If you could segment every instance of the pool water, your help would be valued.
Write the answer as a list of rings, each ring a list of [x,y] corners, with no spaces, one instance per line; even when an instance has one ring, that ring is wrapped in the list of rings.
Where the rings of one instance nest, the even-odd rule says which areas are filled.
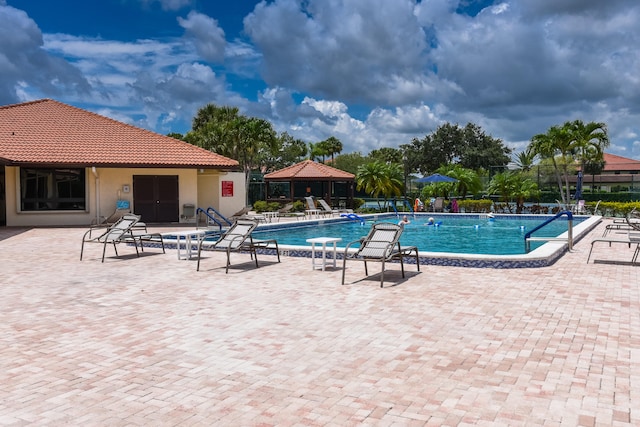
[[[501,255],[525,254],[524,236],[526,232],[531,230],[551,217],[546,215],[526,216],[519,215],[507,216],[498,215],[493,219],[464,215],[415,215],[410,217],[410,223],[406,225],[400,240],[402,245],[415,246],[422,252],[432,252]],[[252,235],[257,239],[277,239],[280,245],[310,246],[305,239],[316,237],[341,237],[342,241],[337,246],[344,247],[349,243],[367,235],[374,221],[368,220],[364,225],[357,221],[327,222],[323,224],[301,224],[289,223],[287,227],[282,229],[256,230]],[[534,237],[555,237],[567,231],[568,224],[566,217],[560,217],[534,233]],[[398,223],[398,218],[394,215],[386,217],[378,217],[378,221]],[[532,251],[546,242],[533,241],[529,244]],[[437,225],[426,225],[429,217],[433,217]],[[574,216],[573,221],[574,227],[581,219]]]

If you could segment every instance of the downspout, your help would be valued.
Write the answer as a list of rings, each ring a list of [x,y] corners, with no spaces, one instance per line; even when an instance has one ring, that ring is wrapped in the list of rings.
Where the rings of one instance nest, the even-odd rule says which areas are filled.
[[[100,224],[101,223],[100,218],[100,187],[99,183],[100,183],[98,174],[95,166],[94,165],[91,169],[95,177],[95,186],[96,208],[96,224]]]

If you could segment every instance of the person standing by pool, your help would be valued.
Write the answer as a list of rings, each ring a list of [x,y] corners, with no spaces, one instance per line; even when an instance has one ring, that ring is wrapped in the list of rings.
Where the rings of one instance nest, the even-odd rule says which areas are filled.
[[[400,222],[399,220],[398,226],[399,225],[403,227],[405,227],[403,226],[410,223],[410,222],[407,216],[405,214]]]

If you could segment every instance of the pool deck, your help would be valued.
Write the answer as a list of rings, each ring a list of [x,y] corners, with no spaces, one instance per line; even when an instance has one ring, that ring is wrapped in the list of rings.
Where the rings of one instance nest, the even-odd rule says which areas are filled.
[[[108,248],[105,263],[100,262],[101,249],[97,244],[86,247],[84,261],[78,261],[83,228],[29,229],[0,228],[0,301],[0,425],[165,426],[255,425],[488,426],[538,425],[551,426],[640,426],[640,266],[629,265],[634,249],[622,244],[597,244],[590,264],[586,262],[592,239],[601,235],[607,219],[551,266],[541,268],[499,269],[422,266],[420,273],[409,264],[406,279],[401,278],[398,265],[391,265],[381,290],[377,273],[365,280],[362,263],[347,264],[347,285],[340,286],[341,269],[312,270],[309,258],[260,256],[261,268],[255,269],[247,254],[232,254],[232,268],[224,274],[225,254],[207,253],[198,273],[194,261],[178,260],[175,249],[162,252],[150,247],[137,259],[133,247],[119,246],[120,259]],[[379,272],[379,264],[372,264],[370,272]]]

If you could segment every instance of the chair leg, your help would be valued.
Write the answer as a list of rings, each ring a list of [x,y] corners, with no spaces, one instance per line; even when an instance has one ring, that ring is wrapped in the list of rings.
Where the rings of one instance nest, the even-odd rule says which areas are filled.
[[[587,264],[589,263],[590,257],[593,250],[594,244],[592,241],[591,248],[588,255]]]
[[[226,274],[228,273],[228,269],[230,265],[230,250],[228,247],[226,251],[227,256],[227,260],[225,272]]]
[[[347,259],[346,252],[343,258],[342,278],[342,280],[341,284],[344,285],[345,280],[345,276],[346,264]]]
[[[255,259],[256,268],[259,268],[257,255],[257,251],[254,247],[253,249],[253,256]]]
[[[385,261],[383,258],[382,263],[381,280],[380,285],[381,289],[383,286],[384,279],[385,265]]]
[[[83,252],[84,246],[85,241],[83,239],[82,243],[81,248],[80,260],[82,260],[83,256]]]
[[[401,269],[402,274],[402,278],[405,278],[404,265],[403,258],[404,258],[401,253],[400,259]]]
[[[200,241],[198,245],[197,262],[197,271],[199,271],[200,261],[201,257],[202,241]]]

